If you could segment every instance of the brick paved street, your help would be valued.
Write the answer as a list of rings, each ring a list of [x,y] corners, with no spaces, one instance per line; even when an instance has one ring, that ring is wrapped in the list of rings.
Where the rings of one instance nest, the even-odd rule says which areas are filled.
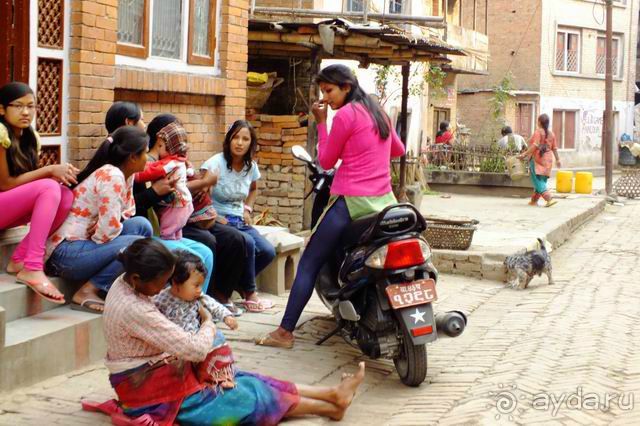
[[[402,387],[389,361],[368,362],[368,376],[343,424],[350,424],[543,424],[640,424],[640,409],[629,409],[640,397],[640,355],[636,350],[640,341],[640,297],[637,293],[640,242],[637,231],[640,227],[640,202],[633,202],[624,207],[611,207],[574,235],[570,241],[553,253],[556,286],[546,286],[546,278],[536,278],[527,291],[508,290],[500,283],[446,275],[439,285],[439,309],[461,309],[471,313],[469,329],[458,339],[442,338],[429,347],[428,382],[418,389]],[[321,317],[327,314],[317,300],[310,305],[294,351],[259,348],[251,344],[251,337],[276,325],[285,299],[278,299],[278,309],[270,314],[244,315],[239,332],[228,333],[242,367],[298,382],[330,384],[338,381],[340,372],[354,369],[360,354],[335,337],[321,347],[314,346],[313,341],[332,324]],[[40,425],[44,424],[89,425],[108,424],[106,417],[80,412],[79,398],[107,398],[112,396],[103,365],[91,367],[0,397],[0,425]],[[298,425],[327,423],[319,418],[288,422]],[[608,407],[588,410],[596,403],[604,404],[607,396],[611,397]]]

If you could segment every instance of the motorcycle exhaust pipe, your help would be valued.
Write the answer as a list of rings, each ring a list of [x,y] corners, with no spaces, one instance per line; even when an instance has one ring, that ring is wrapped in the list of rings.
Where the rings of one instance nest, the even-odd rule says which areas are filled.
[[[448,312],[442,312],[435,315],[436,328],[438,332],[442,332],[451,337],[457,337],[463,333],[467,323],[467,317],[462,311],[450,311]]]

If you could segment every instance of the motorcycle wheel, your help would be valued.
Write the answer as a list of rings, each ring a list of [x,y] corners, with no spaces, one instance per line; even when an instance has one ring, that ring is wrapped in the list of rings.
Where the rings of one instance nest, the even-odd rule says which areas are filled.
[[[423,383],[427,374],[427,353],[425,344],[416,346],[411,343],[411,339],[407,332],[403,330],[403,343],[400,349],[400,353],[398,357],[394,359],[394,363],[397,372],[403,384],[412,387],[416,387]]]

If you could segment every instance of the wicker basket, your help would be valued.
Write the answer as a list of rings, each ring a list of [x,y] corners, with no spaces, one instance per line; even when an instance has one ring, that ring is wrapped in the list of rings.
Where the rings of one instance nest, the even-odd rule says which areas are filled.
[[[273,89],[277,87],[284,82],[284,78],[278,78],[276,73],[269,73],[269,77],[267,82],[258,86],[247,86],[246,107],[248,109],[260,109],[264,106],[271,95]]]
[[[462,250],[467,250],[471,245],[474,233],[477,228],[476,226],[479,222],[475,220],[461,221],[425,217],[427,224],[427,228],[424,232],[424,237],[432,248],[437,249]]]
[[[629,148],[624,146],[619,149],[619,161],[618,161],[620,166],[633,166],[640,165],[640,160],[633,156]]]

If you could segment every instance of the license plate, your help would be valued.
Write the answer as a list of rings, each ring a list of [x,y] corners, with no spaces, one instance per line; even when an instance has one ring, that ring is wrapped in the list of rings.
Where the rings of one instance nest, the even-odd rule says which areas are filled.
[[[435,281],[432,279],[426,279],[408,283],[398,284],[393,284],[386,287],[386,292],[393,309],[399,309],[431,302],[437,300],[437,296],[435,286]]]

